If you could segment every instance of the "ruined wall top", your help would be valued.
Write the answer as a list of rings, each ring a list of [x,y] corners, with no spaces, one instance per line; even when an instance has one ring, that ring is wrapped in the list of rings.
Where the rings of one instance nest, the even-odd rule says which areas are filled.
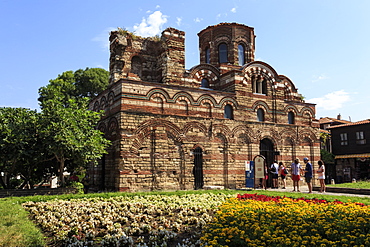
[[[144,38],[122,29],[116,31],[112,31],[110,35],[110,70],[111,74],[110,83],[114,83],[120,79],[126,79],[153,82],[168,82],[175,78],[182,77],[185,70],[185,46],[184,48],[185,32],[173,28],[168,28],[163,31],[161,36]]]

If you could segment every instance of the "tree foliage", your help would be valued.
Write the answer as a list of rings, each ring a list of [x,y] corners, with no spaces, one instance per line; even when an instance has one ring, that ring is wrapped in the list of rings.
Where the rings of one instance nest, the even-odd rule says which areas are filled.
[[[63,173],[68,167],[68,171],[72,171],[98,159],[103,155],[110,142],[104,138],[102,133],[95,128],[102,113],[88,111],[88,102],[90,98],[96,95],[107,87],[109,79],[109,72],[99,68],[86,68],[85,70],[69,71],[64,72],[55,79],[49,81],[48,85],[39,89],[39,98],[41,109],[41,113],[23,108],[0,108],[0,171],[2,175],[0,181],[0,185],[5,188],[11,188],[10,179],[20,175],[24,182],[32,187],[34,183],[42,180],[45,175],[58,173],[62,186],[64,182]]]
[[[335,159],[333,158],[335,158],[334,154],[331,153],[323,149],[320,150],[321,156],[321,160],[326,164],[333,164],[335,163]]]
[[[74,72],[72,71],[68,71],[64,72],[55,79],[50,80],[48,85],[39,89],[39,95],[40,95],[39,99],[42,108],[44,106],[44,102],[50,99],[58,100],[67,105],[68,99],[76,99],[78,100],[85,97],[90,98],[95,96],[107,88],[109,81],[109,72],[101,68],[87,68],[84,70],[80,69]]]
[[[40,118],[40,114],[33,110],[22,108],[13,108],[7,107],[5,108],[0,108],[0,170],[4,175],[0,180],[2,187],[7,188],[13,187],[10,180],[16,176],[22,176],[24,183],[32,186],[34,183],[39,182],[42,178],[46,168],[42,166],[42,162],[47,159],[45,152],[43,139],[40,135],[41,127]]]
[[[48,146],[48,150],[58,163],[59,178],[63,185],[64,181],[63,173],[66,167],[66,161],[70,161],[68,169],[72,171],[79,167],[83,166],[100,158],[106,152],[105,150],[109,144],[109,141],[105,139],[100,131],[95,128],[100,118],[100,113],[87,110],[88,99],[83,99],[78,102],[74,99],[68,99],[68,107],[65,106],[63,102],[51,99],[45,102],[42,113],[44,122],[43,135]]]

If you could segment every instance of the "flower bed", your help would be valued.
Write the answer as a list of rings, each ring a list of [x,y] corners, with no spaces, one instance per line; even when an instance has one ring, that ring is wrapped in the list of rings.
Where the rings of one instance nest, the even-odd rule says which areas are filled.
[[[205,246],[324,246],[370,246],[370,212],[369,207],[359,203],[345,203],[338,201],[330,202],[323,200],[299,198],[295,199],[283,197],[269,197],[264,195],[250,194],[244,195],[229,199],[219,207],[219,209],[215,214],[213,221],[209,223],[201,238]]]
[[[50,245],[57,246],[171,246],[200,246],[199,240],[201,232],[205,225],[210,222],[217,207],[233,195],[209,193],[205,194],[188,194],[180,196],[158,195],[112,197],[108,199],[104,198],[61,200],[56,200],[44,202],[28,202],[23,205],[26,210],[30,212],[31,217],[42,229],[46,235],[50,237]]]

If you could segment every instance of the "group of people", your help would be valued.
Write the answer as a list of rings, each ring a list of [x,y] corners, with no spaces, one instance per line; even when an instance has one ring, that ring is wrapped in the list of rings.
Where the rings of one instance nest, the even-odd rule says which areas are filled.
[[[293,183],[293,192],[297,191],[300,192],[299,185],[299,181],[301,180],[301,176],[304,176],[306,182],[308,187],[309,192],[307,193],[312,193],[312,179],[314,171],[312,165],[307,157],[303,159],[305,166],[303,167],[300,163],[299,158],[295,159],[291,166],[291,172]],[[275,160],[269,169],[265,164],[264,178],[262,180],[262,187],[266,189],[268,176],[271,175],[272,179],[272,188],[278,188],[278,179],[280,175],[283,184],[283,189],[287,188],[286,187],[286,177],[288,173],[287,169],[282,162],[277,163]],[[319,168],[315,171],[318,175],[318,178],[320,182],[320,192],[325,192],[326,187],[325,184],[325,167],[323,161],[319,160],[318,163]]]

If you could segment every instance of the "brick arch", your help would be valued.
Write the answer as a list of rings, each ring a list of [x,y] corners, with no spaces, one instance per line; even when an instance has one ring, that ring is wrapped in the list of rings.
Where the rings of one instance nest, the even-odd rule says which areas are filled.
[[[248,136],[249,142],[252,142],[252,139],[256,139],[255,138],[253,134],[253,131],[248,127],[245,125],[240,125],[236,126],[236,127],[232,129],[231,134],[232,132],[232,136],[236,136],[237,138],[238,134],[240,134],[238,135],[245,134],[247,138]]]
[[[210,87],[214,86],[217,82],[219,82],[220,75],[220,71],[214,66],[210,64],[199,64],[201,65],[194,66],[194,67],[190,69],[190,77],[192,78],[200,85],[202,79],[204,78],[209,80],[210,86]]]
[[[206,94],[204,94],[199,97],[198,98],[196,102],[197,105],[201,105],[202,103],[207,102],[211,104],[211,106],[215,107],[217,105],[217,101],[215,100],[213,96]]]
[[[301,114],[303,117],[305,113],[309,114],[310,117],[314,117],[315,115],[314,110],[308,107],[303,107],[301,110]]]
[[[107,101],[105,96],[103,96],[100,101],[100,110],[104,110],[104,109],[107,105]]]
[[[106,130],[107,132],[106,125],[104,122],[100,122],[97,128],[98,130],[104,133],[105,136],[106,134]]]
[[[295,116],[298,116],[299,115],[299,111],[298,110],[295,106],[289,105],[288,105],[284,108],[284,112],[285,112],[287,113],[292,111],[293,113],[294,111]]]
[[[208,131],[207,127],[203,124],[199,122],[194,121],[192,122],[186,123],[182,130],[183,135],[186,135],[188,131],[189,132],[191,128],[196,128],[200,130],[201,130],[202,133],[206,136]]]
[[[155,129],[157,127],[164,127],[166,128],[166,132],[169,132],[172,137],[173,137],[175,142],[180,143],[182,143],[181,132],[181,131],[176,125],[169,121],[161,119],[152,119],[145,121],[139,125],[139,126],[135,131],[134,135],[134,139],[131,147],[130,150],[133,153],[138,153],[138,150],[151,134],[151,130]]]
[[[221,99],[218,105],[219,108],[221,108],[225,107],[226,104],[230,104],[234,109],[237,109],[238,108],[238,104],[236,100],[232,98],[228,97],[225,97]]]
[[[117,118],[113,117],[109,120],[108,124],[107,135],[109,139],[115,139],[119,137],[120,135],[119,130],[119,126]]]
[[[284,139],[284,140],[288,138],[292,139],[296,144],[298,140],[297,139],[297,133],[296,131],[291,129],[292,128],[284,128],[281,132],[282,139]]]
[[[202,149],[203,153],[205,149],[206,151],[206,149],[203,145],[199,144],[194,144],[192,148],[190,148],[190,151],[194,151],[197,147],[198,148]]]
[[[212,126],[212,130],[213,136],[216,136],[218,134],[223,134],[227,139],[229,143],[230,141],[231,136],[232,138],[232,133],[228,126],[221,124],[215,124]]]
[[[93,111],[99,111],[100,109],[99,110],[100,106],[100,105],[98,101],[97,100],[94,104]]]
[[[306,139],[311,141],[313,143],[317,142],[319,139],[317,135],[311,130],[307,129],[302,129],[304,130],[299,131],[298,137],[299,135],[299,140],[302,141]]]
[[[176,103],[177,102],[183,100],[187,101],[189,105],[194,105],[195,101],[192,96],[192,95],[188,94],[190,93],[184,92],[179,92],[177,93],[173,96],[172,101]]]
[[[114,97],[114,92],[112,91],[111,90],[108,94],[108,106],[114,105],[113,104],[114,99],[115,95]]]
[[[281,86],[283,86],[284,90],[284,99],[289,100],[293,100],[297,95],[297,90],[294,84],[288,77],[281,75],[279,75],[280,85]]]
[[[263,108],[264,109],[266,113],[270,113],[270,111],[269,107],[266,103],[266,102],[259,100],[253,103],[255,104],[252,105],[252,109],[255,113],[259,108]]]
[[[242,70],[244,74],[243,83],[246,85],[252,84],[251,83],[252,76],[255,76],[260,75],[264,77],[267,81],[267,82],[270,86],[270,87],[274,86],[276,82],[276,78],[278,78],[278,74],[276,72],[271,66],[266,63],[259,61],[254,61],[242,66],[241,70]]]
[[[157,97],[162,98],[162,99],[164,102],[168,102],[170,101],[170,97],[168,93],[164,90],[160,88],[154,88],[147,92],[146,96],[148,100],[152,100]]]
[[[263,139],[267,139],[271,140],[272,143],[275,148],[278,146],[278,142],[276,138],[277,137],[274,137],[272,133],[269,132],[271,131],[268,131],[266,132],[261,135],[260,136],[258,139],[258,143],[260,143]]]

